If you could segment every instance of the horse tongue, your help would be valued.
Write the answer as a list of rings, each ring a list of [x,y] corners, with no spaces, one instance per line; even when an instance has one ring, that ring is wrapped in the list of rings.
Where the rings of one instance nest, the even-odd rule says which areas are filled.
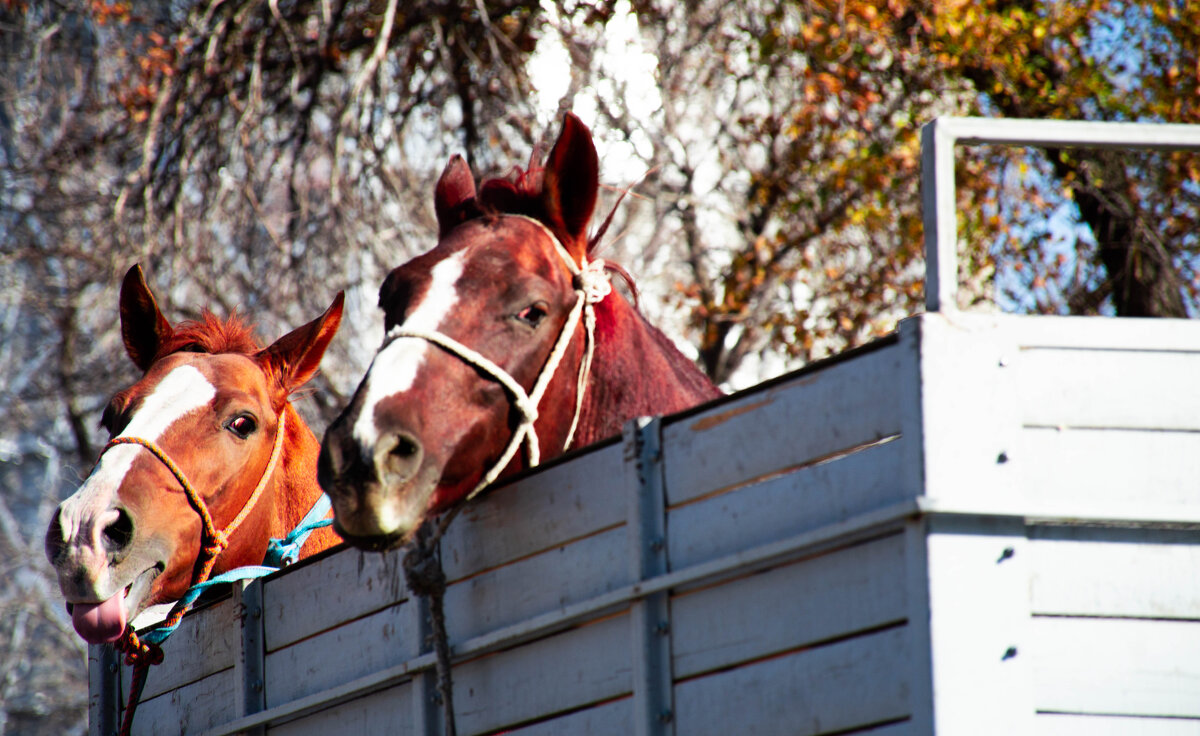
[[[97,644],[115,641],[120,638],[126,626],[126,615],[124,607],[124,591],[122,590],[108,600],[98,604],[92,603],[73,603],[72,619],[74,627],[79,635],[91,644]]]

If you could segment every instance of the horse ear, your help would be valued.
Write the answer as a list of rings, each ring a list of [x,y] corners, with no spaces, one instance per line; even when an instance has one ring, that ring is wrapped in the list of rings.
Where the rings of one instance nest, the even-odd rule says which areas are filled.
[[[158,308],[156,301],[147,284],[140,266],[135,264],[125,275],[120,292],[119,308],[123,341],[128,355],[137,367],[144,372],[149,368],[162,345],[173,336],[174,330]]]
[[[543,174],[542,195],[544,209],[552,227],[556,227],[568,236],[567,246],[581,257],[586,254],[586,230],[596,204],[599,184],[599,161],[590,132],[578,117],[571,113],[566,113],[562,131],[547,159]]]
[[[455,154],[451,158],[440,177],[435,188],[435,209],[439,226],[439,235],[443,236],[466,219],[476,196],[475,182],[469,165],[461,155]]]
[[[258,359],[266,364],[266,368],[276,376],[277,384],[285,397],[308,381],[314,375],[329,344],[336,333],[342,317],[344,301],[344,292],[339,291],[331,305],[321,316],[280,338],[257,355]]]

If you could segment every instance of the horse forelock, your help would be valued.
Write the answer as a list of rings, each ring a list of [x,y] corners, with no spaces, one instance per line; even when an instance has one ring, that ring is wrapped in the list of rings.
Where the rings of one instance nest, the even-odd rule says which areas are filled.
[[[252,326],[243,321],[236,312],[227,319],[222,319],[205,309],[198,320],[184,321],[175,327],[173,335],[161,345],[155,358],[157,360],[176,352],[200,352],[212,354],[231,353],[250,355],[262,350],[262,346],[253,334]]]

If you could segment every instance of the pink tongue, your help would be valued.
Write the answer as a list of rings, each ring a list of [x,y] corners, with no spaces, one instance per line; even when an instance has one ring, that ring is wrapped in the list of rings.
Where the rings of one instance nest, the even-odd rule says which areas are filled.
[[[91,603],[73,603],[73,624],[78,634],[90,643],[95,644],[117,641],[123,633],[126,625],[126,616],[124,608],[124,591],[122,590],[105,602],[97,604]]]

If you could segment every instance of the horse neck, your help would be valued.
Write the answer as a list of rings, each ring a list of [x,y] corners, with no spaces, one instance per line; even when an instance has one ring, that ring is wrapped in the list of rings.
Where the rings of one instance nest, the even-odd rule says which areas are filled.
[[[313,433],[289,402],[284,409],[287,421],[284,453],[280,461],[279,479],[275,485],[275,512],[270,523],[270,537],[281,538],[294,529],[320,496],[322,492],[316,480],[316,464],[319,451],[319,444]],[[339,540],[325,528],[317,531],[305,546],[304,557],[334,544]]]
[[[669,414],[719,396],[720,392],[692,361],[682,354],[663,333],[648,323],[622,295],[615,291],[596,306],[595,353],[580,416],[580,424],[574,447],[580,447],[619,433],[624,423],[633,417]]]

